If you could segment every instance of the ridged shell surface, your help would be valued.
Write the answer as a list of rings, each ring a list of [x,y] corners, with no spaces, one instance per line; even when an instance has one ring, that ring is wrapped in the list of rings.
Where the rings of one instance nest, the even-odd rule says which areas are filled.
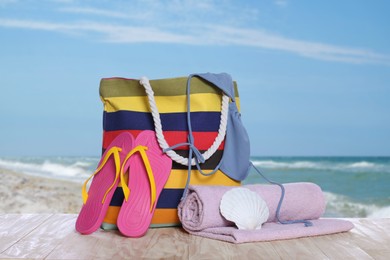
[[[257,193],[250,190],[246,188],[238,187],[240,188],[234,188],[226,192],[222,197],[220,205],[220,212],[226,219],[235,223],[238,229],[249,230],[261,229],[262,224],[266,222],[269,216],[269,210],[267,205],[265,201]]]

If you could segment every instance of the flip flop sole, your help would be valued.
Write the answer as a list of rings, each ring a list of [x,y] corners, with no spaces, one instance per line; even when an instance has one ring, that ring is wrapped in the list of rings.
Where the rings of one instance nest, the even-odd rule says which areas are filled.
[[[93,178],[88,193],[88,198],[86,202],[82,207],[77,219],[75,227],[77,231],[83,234],[88,234],[92,233],[98,229],[103,221],[116,187],[118,186],[119,178],[115,181],[116,164],[113,157],[111,156],[101,170]],[[119,154],[121,163],[123,161],[124,157],[132,148],[134,140],[133,136],[129,133],[124,132],[115,138],[106,150],[102,157],[103,158],[108,150],[115,146],[120,148],[123,150]],[[114,186],[107,194],[103,204],[102,203],[105,193],[114,182]],[[102,162],[102,159],[99,163],[99,166]]]
[[[146,233],[150,225],[159,196],[167,181],[172,167],[172,162],[170,158],[164,154],[158,144],[155,136],[155,132],[151,131],[144,131],[136,138],[134,146],[140,145],[148,147],[146,153],[152,169],[156,186],[156,200],[151,211],[150,212],[151,199],[150,182],[142,159],[140,153],[135,153],[129,160],[129,181],[128,185],[130,190],[129,200],[123,202],[118,216],[117,223],[119,229],[122,234],[129,237],[140,237]]]

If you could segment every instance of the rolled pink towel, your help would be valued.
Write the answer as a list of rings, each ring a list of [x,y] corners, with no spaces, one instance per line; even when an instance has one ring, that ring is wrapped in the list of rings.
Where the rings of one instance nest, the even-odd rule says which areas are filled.
[[[233,226],[234,224],[224,219],[219,210],[220,201],[225,192],[235,187],[229,186],[190,186],[188,194],[184,202],[179,205],[179,215],[183,224],[187,228],[195,231],[218,226]],[[284,185],[285,189],[285,197],[280,212],[280,220],[317,219],[323,215],[326,205],[324,196],[321,189],[318,185],[311,183],[290,183]],[[257,184],[255,185],[248,185],[242,186],[259,194],[265,201],[269,209],[270,214],[267,222],[276,222],[276,209],[281,195],[281,191],[280,187],[276,185]]]
[[[340,232],[350,230],[353,226],[351,222],[339,220],[317,220],[324,214],[326,203],[321,187],[313,183],[290,183],[283,185],[285,189],[285,195],[280,211],[280,220],[284,221],[291,220],[300,220],[302,219],[313,220],[313,227],[305,227],[302,223],[294,224],[278,224],[276,218],[276,211],[281,195],[281,190],[279,186],[260,184],[242,186],[259,194],[266,202],[270,213],[267,221],[260,230],[249,231],[245,230],[238,230],[232,222],[226,220],[221,214],[219,208],[221,199],[225,192],[235,188],[234,187],[224,186],[190,186],[187,197],[179,204],[178,211],[179,217],[185,230],[192,234],[213,238],[235,243],[262,241],[327,234]]]

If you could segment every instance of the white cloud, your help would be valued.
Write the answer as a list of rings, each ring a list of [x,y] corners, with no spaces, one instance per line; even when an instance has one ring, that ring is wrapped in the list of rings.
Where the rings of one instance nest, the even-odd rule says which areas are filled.
[[[92,22],[62,23],[43,22],[27,20],[0,19],[0,27],[17,28],[37,30],[53,31],[63,33],[94,33],[99,34],[100,39],[104,41],[116,43],[154,42],[161,43],[172,43],[194,45],[229,45],[244,46],[265,49],[283,51],[321,60],[354,63],[373,63],[390,64],[390,57],[368,50],[358,48],[342,47],[328,44],[291,39],[264,31],[251,29],[245,29],[214,25],[201,26],[195,27],[183,33],[174,32],[173,30],[163,30],[156,27],[144,26],[126,26]]]
[[[154,28],[148,27],[126,26],[122,26],[107,24],[91,22],[65,23],[60,23],[42,22],[27,20],[4,19],[0,19],[0,27],[15,28],[35,30],[52,31],[60,33],[98,33],[102,35],[101,39],[108,42],[126,43],[145,42],[176,43],[191,44],[193,38],[188,36],[162,31]]]
[[[236,28],[212,25],[194,28],[190,31],[183,33],[160,29],[155,27],[127,26],[90,22],[66,23],[61,23],[41,22],[26,20],[0,19],[0,26],[5,27],[52,31],[67,33],[97,33],[101,35],[100,39],[108,42],[125,43],[146,42],[173,43],[195,45],[231,45],[244,46],[289,52],[308,57],[323,60],[353,63],[379,63],[390,64],[390,57],[367,50],[357,48],[341,47],[327,44],[290,39],[264,31],[259,30]]]
[[[270,49],[284,51],[297,54],[304,56],[322,60],[335,61],[353,63],[379,63],[390,64],[390,56],[376,53],[372,51],[358,48],[344,47],[322,43],[305,41],[286,38],[282,36],[259,30],[215,26],[210,32],[212,32],[213,42],[218,40],[223,44],[232,44],[236,45],[257,47],[265,49]]]
[[[61,3],[72,3],[78,0],[47,0],[48,2]]]
[[[371,63],[390,64],[390,57],[370,50],[351,47],[344,47],[323,43],[288,38],[274,33],[259,29],[248,29],[247,25],[249,20],[254,18],[248,17],[249,13],[256,14],[257,10],[252,10],[248,8],[241,8],[238,12],[230,1],[226,0],[226,6],[220,7],[212,0],[193,0],[155,1],[150,0],[146,1],[133,1],[130,10],[128,5],[121,9],[117,6],[109,9],[85,7],[81,7],[73,4],[61,8],[57,7],[56,11],[73,13],[77,19],[81,13],[85,20],[85,14],[89,14],[90,19],[102,17],[108,18],[120,18],[120,20],[113,20],[109,22],[84,21],[64,22],[57,22],[15,19],[0,19],[0,27],[40,30],[81,35],[87,35],[91,39],[115,43],[153,42],[158,43],[171,43],[193,45],[232,45],[287,52],[320,60],[353,63]],[[234,16],[234,20],[220,19],[225,16]],[[276,2],[287,2],[283,0],[276,0]],[[132,25],[128,25],[131,21]]]
[[[274,0],[274,3],[279,6],[282,7],[286,7],[288,5],[288,1],[286,0]]]
[[[103,16],[117,18],[128,18],[128,14],[126,14],[121,12],[106,10],[99,9],[95,8],[81,7],[63,7],[65,8],[60,8],[59,11],[71,13],[80,14],[90,14],[99,16]]]
[[[5,5],[17,3],[18,0],[0,0],[0,6],[5,6]]]

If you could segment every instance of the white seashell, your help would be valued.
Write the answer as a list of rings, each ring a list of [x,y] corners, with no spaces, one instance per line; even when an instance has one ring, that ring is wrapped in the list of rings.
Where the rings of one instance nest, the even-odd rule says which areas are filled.
[[[269,216],[269,210],[267,205],[265,201],[257,193],[245,188],[240,187],[229,190],[222,197],[220,205],[220,212],[226,219],[235,223],[238,229],[249,230],[261,229],[262,224],[266,222]]]

